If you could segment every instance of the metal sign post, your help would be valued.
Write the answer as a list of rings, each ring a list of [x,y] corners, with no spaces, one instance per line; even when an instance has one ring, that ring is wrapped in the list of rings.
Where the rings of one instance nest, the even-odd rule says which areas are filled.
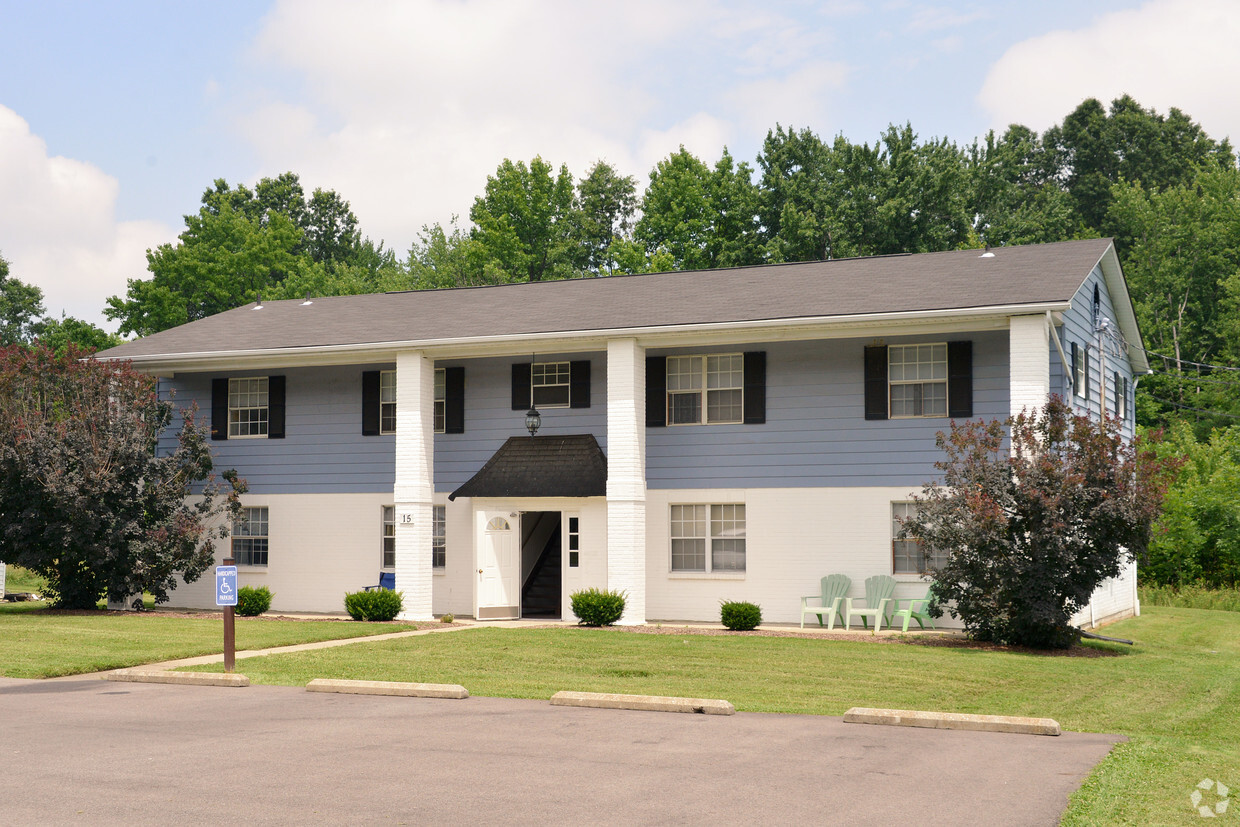
[[[235,664],[235,637],[234,608],[237,603],[237,568],[233,557],[228,557],[223,560],[224,565],[216,566],[216,605],[224,607],[224,670],[229,673],[233,672]]]

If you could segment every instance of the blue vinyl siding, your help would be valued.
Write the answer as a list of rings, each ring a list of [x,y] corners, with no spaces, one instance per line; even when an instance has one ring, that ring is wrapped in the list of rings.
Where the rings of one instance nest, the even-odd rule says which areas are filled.
[[[465,432],[461,434],[436,434],[434,465],[435,491],[450,493],[473,476],[510,436],[528,435],[525,426],[525,409],[512,411],[512,363],[529,362],[530,355],[442,363],[437,366],[460,364],[465,366]],[[540,435],[593,434],[606,453],[606,353],[591,354],[537,355],[538,363],[587,360],[591,362],[590,408],[542,408]]]
[[[209,425],[211,408],[211,379],[221,377],[280,375],[286,376],[286,435],[285,439],[237,438],[210,442],[217,469],[234,468],[247,482],[252,493],[367,493],[394,490],[394,435],[362,437],[361,429],[361,373],[366,370],[395,367],[391,365],[275,369],[266,371],[243,371],[209,374],[180,374],[164,383],[176,389],[175,403],[179,408],[197,402],[199,420]]]
[[[936,477],[934,462],[941,458],[934,435],[948,426],[948,418],[865,421],[863,413],[863,351],[872,338],[756,344],[743,347],[649,351],[651,356],[685,353],[765,351],[767,370],[766,423],[759,425],[673,426],[647,429],[647,475],[649,488],[917,486]],[[361,435],[361,377],[363,370],[390,369],[391,365],[350,366],[180,375],[162,385],[176,388],[177,405],[197,401],[201,421],[209,422],[211,380],[218,376],[285,375],[287,380],[286,439],[235,439],[211,442],[218,468],[236,468],[254,493],[348,493],[391,492],[394,486],[394,437]],[[511,366],[528,356],[444,361],[437,366],[465,366],[465,433],[435,435],[435,491],[451,492],[477,472],[509,436],[525,435],[524,412],[511,409]],[[889,338],[887,344],[973,340],[973,417],[1004,418],[1009,410],[1008,336],[1005,330],[981,333]],[[606,353],[538,356],[539,361],[591,360],[591,407],[544,409],[541,435],[593,433],[606,453]]]
[[[1052,352],[1052,390],[1071,400],[1076,411],[1098,417],[1101,411],[1102,369],[1105,360],[1106,410],[1110,416],[1115,416],[1115,398],[1114,373],[1119,372],[1129,383],[1128,406],[1123,432],[1129,438],[1134,437],[1133,382],[1132,366],[1122,342],[1113,303],[1100,269],[1096,266],[1073,297],[1070,310],[1064,313],[1059,335],[1067,356],[1071,359],[1071,345],[1074,341],[1083,352],[1086,347],[1089,353],[1089,399],[1087,403],[1069,386],[1066,371],[1061,368],[1057,374],[1054,367],[1059,363],[1058,352]],[[1098,340],[1093,327],[1093,292],[1096,285],[1099,289],[1102,316],[1109,320],[1111,336],[1103,338],[1106,359],[1099,359]]]
[[[864,420],[863,349],[872,339],[851,339],[751,345],[730,350],[765,350],[767,355],[767,422],[762,425],[673,426],[647,429],[647,479],[649,489],[712,487],[820,487],[918,485],[937,476],[933,465],[942,455],[935,446],[935,433],[948,427],[949,418]],[[894,337],[883,341],[887,344],[973,340],[974,418],[1004,418],[1009,411],[1008,338],[1006,331],[927,337]],[[730,352],[723,349],[699,350],[651,351],[650,356],[700,352]]]

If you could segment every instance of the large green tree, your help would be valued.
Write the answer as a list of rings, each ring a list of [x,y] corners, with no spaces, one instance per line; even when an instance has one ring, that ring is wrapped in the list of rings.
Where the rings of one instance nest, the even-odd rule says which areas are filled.
[[[28,285],[9,275],[10,271],[9,263],[0,254],[0,346],[11,345],[28,341],[34,333],[34,329],[44,311],[42,290],[34,285]]]
[[[617,267],[616,252],[611,248],[616,241],[627,239],[631,231],[638,202],[635,180],[632,176],[622,176],[609,163],[599,160],[578,184],[577,238],[581,245],[586,268],[595,275],[611,274]]]
[[[271,298],[292,289],[297,296],[303,288],[334,294],[349,291],[366,283],[366,278],[348,268],[364,265],[368,246],[358,239],[357,222],[345,201],[332,191],[316,190],[308,200],[295,173],[286,173],[275,178],[263,178],[253,190],[243,185],[232,187],[222,178],[204,192],[198,213],[184,216],[186,227],[175,244],[165,244],[146,253],[150,280],[129,279],[126,297],[109,297],[105,315],[120,322],[120,333],[149,334],[240,306],[264,294]],[[294,278],[291,288],[283,288],[284,281]]]
[[[659,162],[650,174],[650,181],[642,201],[642,215],[634,228],[634,240],[643,247],[653,269],[701,269],[757,263],[762,255],[758,230],[758,199],[750,167],[745,163],[736,164],[726,147],[713,169],[682,146],[679,150]]]
[[[1057,169],[1053,155],[1036,132],[1022,125],[1012,125],[999,137],[992,131],[969,148],[967,161],[971,190],[971,203],[976,215],[975,232],[982,242],[995,246],[1054,242],[1073,238],[1080,227],[1070,196],[1057,179]]]
[[[1240,372],[1215,369],[1209,365],[1240,365],[1240,235],[1240,171],[1209,166],[1201,168],[1193,181],[1152,192],[1135,183],[1122,182],[1115,186],[1108,219],[1132,240],[1123,261],[1143,335],[1157,374],[1140,382],[1145,392],[1138,398],[1138,414],[1143,424],[1164,424],[1172,419],[1188,418],[1198,422],[1200,434],[1214,426],[1232,424],[1240,413]]]
[[[1072,199],[1075,211],[1083,225],[1107,235],[1117,234],[1117,229],[1107,221],[1112,199],[1112,186],[1120,181],[1138,182],[1149,191],[1158,191],[1167,187],[1189,183],[1199,167],[1231,168],[1235,163],[1235,154],[1228,140],[1216,141],[1179,109],[1173,108],[1165,116],[1142,106],[1129,95],[1114,99],[1108,111],[1097,99],[1091,98],[1083,102],[1059,124],[1048,130],[1043,140],[1055,157],[1059,175]]]
[[[201,575],[212,561],[212,529],[227,513],[235,514],[244,485],[231,472],[225,486],[212,481],[212,461],[206,429],[197,423],[193,410],[183,411],[174,449],[157,451],[159,436],[175,422],[172,405],[158,396],[155,378],[135,372],[127,363],[95,361],[71,346],[62,356],[42,346],[0,349],[0,562],[20,565],[45,576],[54,606],[89,610],[102,597],[119,602],[149,592],[158,604],[166,602],[179,577],[189,582]],[[227,528],[217,528],[215,537],[227,536]]]
[[[505,159],[487,180],[484,194],[475,199],[469,215],[474,227],[471,235],[484,262],[486,281],[536,281],[570,277],[580,273],[585,264],[583,250],[574,237],[576,202],[576,192],[572,176],[563,164],[557,173],[550,164],[537,156],[528,164]]]
[[[874,144],[853,144],[840,135],[830,146],[807,129],[798,131],[778,126],[768,134],[758,159],[761,174],[760,215],[767,238],[767,253],[773,261],[815,260],[853,256],[946,250],[973,244],[972,225],[975,211],[970,203],[969,175],[964,152],[944,138],[920,142],[909,124],[902,127],[890,126]]]

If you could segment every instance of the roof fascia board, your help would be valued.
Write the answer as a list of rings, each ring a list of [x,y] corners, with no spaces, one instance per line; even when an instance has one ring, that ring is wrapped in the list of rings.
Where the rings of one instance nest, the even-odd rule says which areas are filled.
[[[1060,313],[1070,307],[1069,301],[1034,304],[807,318],[610,329],[429,340],[238,351],[219,351],[130,357],[135,369],[150,372],[200,372],[246,368],[303,367],[394,362],[399,351],[420,350],[437,359],[468,358],[525,353],[563,353],[605,350],[608,340],[634,338],[647,348],[858,337],[881,331],[886,335],[914,335],[943,332],[1006,329],[1011,316]]]
[[[1135,313],[1134,308],[1113,241],[1104,252],[1097,265],[1101,270],[1108,289],[1121,331],[1128,346],[1128,354],[1135,373],[1150,373],[1150,366],[1145,353],[1143,340]]]

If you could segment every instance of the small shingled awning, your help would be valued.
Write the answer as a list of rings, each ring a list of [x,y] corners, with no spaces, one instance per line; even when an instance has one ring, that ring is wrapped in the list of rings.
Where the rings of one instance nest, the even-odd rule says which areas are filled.
[[[606,495],[607,461],[593,434],[561,436],[511,436],[476,474],[449,496],[450,500],[460,497],[590,497]]]

